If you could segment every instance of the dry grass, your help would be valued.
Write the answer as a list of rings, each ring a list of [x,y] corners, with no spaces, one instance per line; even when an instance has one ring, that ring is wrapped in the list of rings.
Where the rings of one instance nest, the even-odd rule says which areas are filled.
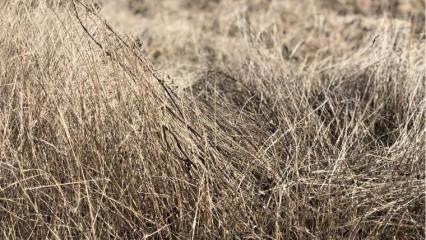
[[[260,0],[230,1],[149,1],[105,2],[100,14],[90,2],[10,0],[0,5],[0,239],[141,239],[148,238],[243,239],[423,239],[425,235],[425,134],[424,1],[394,1],[390,4],[375,4],[371,1],[272,1]],[[120,11],[134,14],[125,21],[119,19]],[[100,16],[112,23],[116,32]],[[163,71],[156,71],[150,62]]]

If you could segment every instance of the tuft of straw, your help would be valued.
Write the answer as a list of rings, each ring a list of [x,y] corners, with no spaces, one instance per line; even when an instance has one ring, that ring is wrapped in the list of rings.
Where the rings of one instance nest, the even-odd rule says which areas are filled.
[[[402,22],[394,19],[348,20],[334,14],[335,23],[316,15],[315,26],[300,27],[312,22],[289,14],[293,25],[301,28],[287,32],[288,43],[280,44],[279,26],[271,25],[259,31],[258,23],[267,23],[266,15],[277,16],[283,11],[307,7],[308,15],[328,5],[313,6],[293,0],[287,3],[254,1],[247,3],[232,1],[198,2],[182,1],[181,14],[194,13],[194,18],[219,16],[216,23],[190,22],[195,28],[183,28],[181,35],[166,35],[174,29],[152,27],[151,36],[170,36],[147,42],[149,48],[157,44],[159,66],[183,64],[198,69],[185,83],[166,78],[156,70],[135,41],[114,30],[90,1],[14,1],[7,1],[0,6],[0,130],[0,235],[6,239],[39,238],[136,239],[155,238],[204,239],[208,238],[305,239],[421,239],[425,237],[425,102],[423,41]],[[351,26],[357,22],[361,27],[372,27],[370,38],[357,35],[335,35],[331,27]],[[200,41],[189,50],[181,41],[185,33]],[[225,10],[228,5],[242,10],[233,23],[228,24],[233,15]],[[319,38],[302,40],[296,34]],[[403,15],[405,8],[397,8],[394,13]],[[183,50],[199,60],[189,59]],[[330,40],[334,46],[322,43]]]

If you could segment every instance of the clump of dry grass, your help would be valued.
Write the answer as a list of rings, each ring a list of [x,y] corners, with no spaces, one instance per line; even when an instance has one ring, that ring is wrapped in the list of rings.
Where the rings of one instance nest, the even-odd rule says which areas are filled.
[[[1,7],[0,68],[0,229],[2,238],[94,238],[204,238],[343,239],[424,238],[425,224],[425,165],[424,73],[423,42],[412,36],[413,32],[390,19],[382,20],[365,39],[353,34],[354,45],[344,44],[345,35],[334,35],[328,21],[319,28],[301,28],[297,31],[318,34],[324,42],[309,39],[299,47],[296,32],[288,32],[288,52],[283,54],[277,30],[281,25],[259,31],[253,19],[263,19],[250,5],[260,3],[252,0],[236,18],[234,31],[224,25],[231,18],[221,14],[215,24],[205,23],[184,30],[183,35],[193,33],[201,46],[187,49],[161,48],[161,44],[180,43],[172,37],[154,40],[168,62],[159,63],[159,67],[188,60],[198,72],[184,83],[165,79],[152,67],[137,44],[115,32],[99,15],[90,3],[60,1],[32,2],[8,1]],[[215,44],[196,34],[200,29],[220,43],[229,41],[229,45]],[[193,10],[195,19],[209,13],[200,7]],[[217,7],[207,6],[221,13],[224,2],[216,1]],[[327,41],[341,44],[323,50]],[[185,59],[186,54],[178,54],[192,52],[195,59]],[[264,2],[265,11],[276,9]],[[302,24],[296,16],[291,23]],[[304,7],[293,2],[295,7]]]

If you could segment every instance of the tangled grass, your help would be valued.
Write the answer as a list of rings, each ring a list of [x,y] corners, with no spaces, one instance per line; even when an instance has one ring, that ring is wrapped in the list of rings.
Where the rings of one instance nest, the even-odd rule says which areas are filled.
[[[141,35],[142,49],[138,40],[114,31],[90,1],[34,1],[12,0],[0,5],[0,206],[0,232],[3,239],[98,239],[193,238],[241,239],[423,239],[425,235],[425,103],[424,36],[418,22],[404,21],[404,13],[416,10],[403,8],[393,17],[344,18],[332,10],[328,18],[291,15],[291,10],[305,9],[307,16],[327,6],[311,6],[306,2],[228,1],[197,2],[184,1],[180,14],[192,14],[188,28],[183,24],[178,35],[164,34],[177,28],[167,29],[175,20],[171,9],[168,21],[155,16],[151,8],[139,11],[150,17],[148,35]],[[289,18],[266,28],[259,26],[269,19],[279,19],[281,8]],[[151,62],[173,74],[169,78],[155,69]],[[241,10],[234,15],[225,11],[229,5]],[[219,16],[213,21],[197,21],[202,18],[211,19],[212,15]],[[286,36],[281,37],[282,27],[286,28]],[[287,38],[283,45],[278,41]]]

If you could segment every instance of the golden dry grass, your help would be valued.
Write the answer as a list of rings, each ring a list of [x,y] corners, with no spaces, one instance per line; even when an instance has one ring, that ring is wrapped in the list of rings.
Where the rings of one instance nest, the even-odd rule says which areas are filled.
[[[285,239],[423,239],[425,235],[425,137],[424,1],[404,1],[330,0],[312,1],[222,0],[104,1],[95,4],[90,1],[35,1],[11,0],[0,3],[0,194],[0,239]]]

